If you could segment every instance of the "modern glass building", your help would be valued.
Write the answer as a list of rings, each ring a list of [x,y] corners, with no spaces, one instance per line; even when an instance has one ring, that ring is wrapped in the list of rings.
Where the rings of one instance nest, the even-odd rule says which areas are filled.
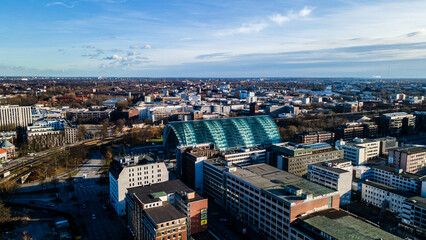
[[[208,143],[214,143],[216,147],[222,150],[227,150],[231,148],[246,147],[252,147],[256,145],[278,143],[282,141],[276,124],[272,118],[268,116],[254,116],[252,117],[245,117],[218,119],[194,121],[172,122],[166,125],[164,132],[164,145],[166,149],[171,150],[179,146],[193,146],[197,144]]]

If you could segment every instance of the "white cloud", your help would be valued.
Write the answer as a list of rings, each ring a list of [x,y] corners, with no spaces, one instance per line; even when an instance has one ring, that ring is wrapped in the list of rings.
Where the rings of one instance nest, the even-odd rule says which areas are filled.
[[[292,20],[300,18],[305,18],[309,16],[312,13],[313,9],[313,8],[306,6],[304,8],[299,11],[300,12],[295,13],[292,11],[288,12],[287,15],[275,14],[269,16],[269,19],[273,22],[277,23],[277,24],[281,25]]]
[[[104,60],[127,60],[127,57],[123,57],[115,54],[114,55],[107,57],[104,58]]]
[[[149,44],[147,44],[143,46],[137,45],[133,45],[128,48],[132,49],[150,49],[153,47]]]
[[[247,24],[243,24],[241,27],[234,29],[230,29],[218,31],[216,34],[218,36],[228,36],[236,34],[244,34],[255,33],[259,32],[268,26],[268,24],[266,23],[251,23]]]
[[[270,16],[269,15],[269,19],[273,22],[277,23],[277,24],[281,25],[286,22],[290,21],[290,18],[286,16],[284,16],[280,14],[275,14]]]
[[[69,5],[63,2],[50,2],[52,3],[48,3],[45,5],[49,7],[50,6],[58,5],[63,6],[67,8],[72,8],[76,5],[73,4]]]

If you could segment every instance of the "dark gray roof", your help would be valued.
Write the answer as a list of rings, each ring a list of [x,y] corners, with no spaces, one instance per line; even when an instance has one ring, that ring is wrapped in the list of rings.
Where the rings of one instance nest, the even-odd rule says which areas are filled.
[[[183,213],[179,211],[173,206],[167,202],[162,202],[163,205],[159,207],[149,208],[144,210],[149,217],[157,224],[158,224],[171,221],[178,219],[184,218],[187,217]]]
[[[426,198],[418,196],[417,196],[410,198],[406,199],[406,202],[408,202],[416,206],[421,208],[426,209]]]
[[[158,202],[160,198],[153,198],[153,194],[161,192],[165,192],[167,194],[178,193],[191,192],[195,191],[178,179],[176,180],[153,184],[149,186],[141,186],[128,189],[128,194],[131,195],[136,196],[141,202],[145,204],[149,203]],[[188,200],[189,202],[199,200],[204,198],[195,193],[195,198]]]

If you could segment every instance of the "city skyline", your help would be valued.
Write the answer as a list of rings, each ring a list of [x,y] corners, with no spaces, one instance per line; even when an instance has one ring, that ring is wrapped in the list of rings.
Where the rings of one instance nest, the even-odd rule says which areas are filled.
[[[167,1],[155,2],[123,0],[76,0],[72,1],[11,1],[2,3],[0,18],[3,23],[0,29],[0,75],[67,76],[182,77],[367,77],[380,76],[385,78],[424,77],[426,72],[423,67],[426,55],[425,22],[422,11],[426,6],[425,1],[411,1],[407,3],[396,1],[359,1],[355,2],[339,1],[296,1],[292,2],[270,1],[260,3],[256,1],[205,1],[201,4],[194,1]]]

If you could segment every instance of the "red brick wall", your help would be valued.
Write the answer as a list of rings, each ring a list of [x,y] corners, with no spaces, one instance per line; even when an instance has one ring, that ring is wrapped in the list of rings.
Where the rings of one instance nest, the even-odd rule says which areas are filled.
[[[327,197],[319,199],[305,202],[304,202],[291,207],[290,212],[290,222],[293,222],[299,215],[312,211],[316,208],[320,208],[326,206],[328,209],[328,197]],[[340,196],[339,194],[335,194],[334,196],[333,194],[332,208],[337,209],[338,211],[339,207]]]
[[[201,209],[208,208],[208,200],[206,199],[205,199],[193,202],[190,203],[190,207],[191,227],[191,235],[200,232],[206,231],[208,228],[208,220],[206,225],[201,226]]]

